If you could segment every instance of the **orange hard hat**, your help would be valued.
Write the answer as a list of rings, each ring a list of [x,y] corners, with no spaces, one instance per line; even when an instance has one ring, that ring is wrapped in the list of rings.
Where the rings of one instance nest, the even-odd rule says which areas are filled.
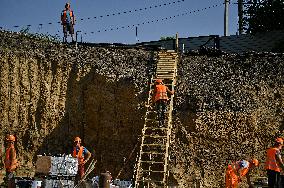
[[[257,166],[259,165],[259,161],[257,159],[253,159],[251,160],[252,164],[255,164],[253,165]]]
[[[157,79],[156,82],[157,83],[162,83],[162,80],[161,79]]]
[[[6,140],[7,141],[11,141],[15,142],[16,139],[14,135],[7,135]]]
[[[81,141],[80,136],[79,138],[78,136],[74,138],[74,142],[79,142],[80,144]]]
[[[279,137],[275,139],[275,142],[281,144],[283,144],[283,139],[280,137]]]

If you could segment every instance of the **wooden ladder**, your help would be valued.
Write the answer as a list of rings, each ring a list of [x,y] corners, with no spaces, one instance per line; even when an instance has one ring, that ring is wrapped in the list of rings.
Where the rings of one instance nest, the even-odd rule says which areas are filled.
[[[139,156],[137,162],[135,178],[135,187],[138,188],[162,187],[166,187],[169,173],[168,170],[169,152],[170,140],[172,125],[172,119],[173,103],[174,95],[171,95],[169,104],[167,108],[165,123],[162,127],[159,126],[159,122],[157,119],[157,114],[155,110],[155,107],[151,107],[152,94],[149,90],[147,113],[146,111],[144,127],[142,130],[142,136],[140,149]],[[175,51],[160,51],[158,54],[159,59],[157,65],[155,78],[151,78],[151,85],[150,90],[154,88],[153,80],[162,79],[164,83],[170,90],[174,90],[176,82],[178,55]]]

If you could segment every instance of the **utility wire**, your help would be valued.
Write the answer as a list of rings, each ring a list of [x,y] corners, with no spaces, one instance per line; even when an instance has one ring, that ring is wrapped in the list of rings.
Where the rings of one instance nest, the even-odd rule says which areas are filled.
[[[104,17],[117,16],[124,14],[135,13],[135,12],[144,11],[149,9],[158,8],[166,6],[172,5],[186,1],[184,0],[176,0],[178,1],[174,1],[157,5],[153,5],[151,6],[132,10],[124,11],[121,12],[108,14],[99,16],[84,18],[80,18],[79,20],[81,21],[93,19],[104,18]],[[61,24],[61,22],[59,21],[57,22],[53,22],[55,23],[50,22],[46,24],[41,23],[39,24],[35,24],[38,26],[49,25],[57,23],[57,24]],[[30,24],[29,25],[25,25],[19,26],[21,25],[15,25],[13,26],[14,28],[25,27],[25,26],[28,27],[34,26]]]
[[[184,13],[179,14],[172,16],[167,17],[160,19],[153,20],[135,24],[126,26],[118,26],[113,28],[107,29],[102,29],[97,31],[95,31],[99,33],[102,32],[112,31],[122,29],[130,28],[147,24],[155,23],[157,22],[164,21],[172,19],[183,16],[191,14],[198,12],[207,10],[208,9],[214,8],[222,5],[223,7],[223,2],[222,4],[218,4],[204,8],[191,11],[188,11]],[[92,32],[88,32],[89,33],[93,34],[95,33],[93,30]],[[88,33],[86,32],[84,32],[85,35]]]
[[[224,4],[225,3],[222,3],[218,4],[207,7],[200,9],[193,10],[191,11],[187,11],[183,13],[172,16],[166,17],[165,18],[148,21],[143,22],[125,26],[119,26],[107,29],[103,29],[95,31],[88,32],[84,31],[80,32],[85,35],[90,34],[105,32],[113,31],[122,29],[131,28],[143,25],[154,23],[162,21],[164,21],[172,19],[183,16],[199,12],[204,11],[208,9],[214,8],[219,6],[223,6]],[[43,25],[44,24],[40,24],[38,25],[42,30]],[[47,23],[50,25],[53,23]],[[20,27],[18,26],[13,26],[16,27]],[[32,25],[28,25],[26,26],[30,26]],[[59,21],[58,23],[60,23]],[[57,32],[59,32],[58,30]]]
[[[164,6],[172,5],[178,3],[184,2],[184,0],[176,0],[178,1],[168,2],[170,3],[165,3],[157,5],[150,6],[148,7],[142,8],[131,10],[120,12],[116,13],[108,14],[104,16],[103,15],[94,17],[93,18],[94,19],[106,17],[115,16],[123,14],[126,14],[136,12],[143,11],[148,9],[157,8]],[[86,18],[81,18],[80,20],[82,21],[88,19],[88,20],[93,19],[90,17]]]

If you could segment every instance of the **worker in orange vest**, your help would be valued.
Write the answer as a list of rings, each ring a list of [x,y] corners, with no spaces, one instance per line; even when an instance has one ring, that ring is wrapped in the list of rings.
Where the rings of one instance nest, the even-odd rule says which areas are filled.
[[[267,170],[268,182],[268,187],[271,188],[275,188],[282,187],[280,183],[280,171],[284,169],[284,165],[282,160],[280,150],[282,149],[283,143],[283,139],[281,138],[276,138],[273,146],[267,150],[267,156],[266,160],[265,169]]]
[[[14,146],[15,140],[16,140],[14,135],[12,135],[8,134],[6,137],[6,141],[7,145],[6,149],[4,162],[4,166],[6,170],[6,179],[8,186],[8,188],[14,188],[16,187],[14,177],[14,173],[16,169],[18,166],[17,158],[16,155],[16,151]]]
[[[62,12],[61,15],[61,25],[63,26],[64,40],[63,42],[67,42],[67,32],[69,31],[70,36],[71,34],[72,42],[74,42],[74,36],[73,38],[74,33],[75,17],[74,13],[71,9],[70,7],[70,3],[66,3],[65,8]]]
[[[226,182],[226,188],[237,188],[240,181],[241,182],[244,176],[245,177],[246,177],[249,187],[253,187],[253,186],[250,180],[250,173],[253,168],[259,165],[259,163],[257,159],[253,159],[249,161],[246,160],[242,160],[234,162],[228,165],[226,172],[225,180]]]
[[[153,101],[155,104],[159,122],[159,126],[163,126],[164,125],[165,117],[165,113],[167,109],[168,95],[167,95],[168,93],[172,95],[173,93],[174,95],[174,91],[170,91],[167,86],[164,85],[161,79],[157,79],[155,82],[155,85],[153,95]]]
[[[81,141],[80,137],[75,137],[74,141],[74,145],[72,155],[74,158],[78,158],[78,172],[76,178],[77,181],[81,180],[83,177],[85,173],[85,169],[84,166],[91,157],[91,154],[85,147],[81,146]]]

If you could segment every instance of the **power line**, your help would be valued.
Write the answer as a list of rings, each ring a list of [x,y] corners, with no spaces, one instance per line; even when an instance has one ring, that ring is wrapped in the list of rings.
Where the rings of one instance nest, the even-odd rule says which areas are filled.
[[[135,13],[135,12],[144,11],[150,9],[163,7],[180,3],[184,2],[186,0],[177,0],[175,1],[174,1],[157,5],[153,5],[148,7],[133,9],[135,10],[122,11],[122,12],[106,14],[107,15],[94,16],[96,17],[80,18],[79,20],[81,21],[93,19],[97,19],[106,17],[117,16],[124,14]],[[59,20],[58,22],[54,22],[54,23],[50,22],[46,24],[41,23],[39,24],[34,24],[38,26],[40,25],[42,27],[44,25],[50,25],[55,23],[59,24],[61,24],[61,22]],[[30,27],[34,25],[21,25],[23,26],[17,25],[12,26],[15,28],[22,27],[26,27],[24,26]]]
[[[188,11],[184,13],[179,14],[172,16],[167,17],[160,19],[153,20],[149,21],[147,21],[140,23],[130,25],[126,26],[118,26],[113,28],[107,29],[103,29],[96,31],[97,33],[104,32],[112,31],[122,29],[130,28],[139,26],[147,24],[155,23],[157,22],[164,21],[172,19],[183,16],[191,14],[213,8],[220,6],[223,6],[223,2],[222,4],[218,4],[211,6],[200,9],[195,10],[191,11]],[[93,34],[96,33],[93,31],[91,32],[87,32]],[[85,32],[84,34],[86,35],[87,33]]]
[[[94,17],[92,18],[94,19],[106,17],[115,16],[119,15],[124,14],[132,13],[146,10],[148,9],[157,8],[170,5],[174,5],[174,4],[183,2],[186,0],[176,0],[178,1],[168,2],[170,3],[165,3],[157,5],[155,5],[147,7],[131,10],[116,13],[108,14],[103,16],[103,15]],[[93,19],[90,17],[86,18],[81,18],[80,20],[82,21],[88,19]]]
[[[173,16],[165,17],[161,19],[159,19],[151,20],[140,23],[132,24],[133,25],[122,26],[118,26],[111,28],[107,29],[103,29],[95,31],[87,32],[82,31],[82,34],[87,35],[87,34],[91,34],[105,32],[113,31],[123,29],[131,28],[143,25],[155,23],[162,21],[165,21],[170,20],[175,18],[184,16],[195,13],[207,10],[208,9],[214,8],[219,6],[223,6],[224,4],[225,3],[222,3],[218,4],[211,6],[200,9],[193,10],[191,11],[187,11],[183,13],[178,14]],[[44,24],[38,24],[41,30]],[[53,23],[47,23],[50,25]],[[16,27],[21,27],[19,26],[13,26]],[[26,26],[30,26],[32,25],[28,25]],[[60,23],[59,21],[58,23]],[[57,32],[59,32],[58,30]]]

